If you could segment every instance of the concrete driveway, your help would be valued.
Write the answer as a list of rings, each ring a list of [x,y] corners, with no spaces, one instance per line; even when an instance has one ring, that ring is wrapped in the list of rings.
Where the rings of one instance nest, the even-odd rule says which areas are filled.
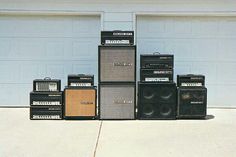
[[[29,108],[0,108],[0,157],[40,157],[44,156],[51,157],[136,157],[147,157],[151,156],[170,157],[220,157],[224,156],[231,157],[236,157],[236,109],[208,109],[208,120],[156,120],[110,121],[70,121],[60,120],[56,121],[50,120],[35,120],[33,121],[29,120]]]

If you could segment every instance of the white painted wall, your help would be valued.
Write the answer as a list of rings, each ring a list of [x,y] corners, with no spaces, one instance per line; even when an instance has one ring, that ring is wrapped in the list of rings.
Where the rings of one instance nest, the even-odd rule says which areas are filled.
[[[178,15],[194,15],[209,16],[209,15],[213,16],[217,15],[227,17],[236,15],[236,4],[234,0],[140,0],[118,1],[102,0],[98,1],[94,0],[43,0],[39,1],[35,0],[0,0],[0,17],[4,15],[30,15],[43,14],[58,15],[62,16],[67,15],[79,15],[94,14],[101,15],[101,29],[106,30],[136,30],[136,32],[140,31],[136,26],[136,21],[139,17],[139,15],[148,14],[152,15],[154,14],[159,15],[161,14],[166,16],[168,14],[172,16]],[[222,72],[223,70],[225,75],[229,76],[231,84],[226,86],[222,84],[221,89],[224,88],[225,95],[220,95],[220,90],[218,90],[218,94],[211,94],[215,97],[221,97],[221,101],[231,99],[224,106],[222,103],[218,104],[211,103],[211,106],[219,106],[236,107],[236,101],[233,100],[231,91],[235,90],[233,86],[230,85],[234,83],[231,73],[231,71],[224,71],[224,68],[234,66],[234,60],[231,61],[226,63],[224,61],[224,67],[220,67]],[[227,48],[227,56],[231,57],[233,58],[231,46],[232,45],[229,40]],[[139,51],[148,51],[151,49],[146,45],[142,45],[140,42]],[[188,57],[187,53],[186,56],[182,54],[182,60],[177,64],[184,64]],[[214,75],[211,75],[207,81],[212,80]],[[217,72],[217,79],[222,76]],[[198,65],[196,64],[193,68],[197,69]],[[3,43],[2,49],[7,46]],[[207,70],[202,68],[197,71]],[[210,58],[202,58],[206,61]],[[235,33],[234,29],[229,29]],[[3,59],[8,65],[8,61]],[[224,49],[224,45],[220,47]],[[7,66],[3,64],[2,67]],[[217,88],[215,85],[211,85]],[[1,86],[4,87],[3,83]]]

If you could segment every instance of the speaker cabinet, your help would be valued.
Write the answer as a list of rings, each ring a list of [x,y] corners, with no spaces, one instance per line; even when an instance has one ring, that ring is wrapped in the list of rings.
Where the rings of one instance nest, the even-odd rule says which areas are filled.
[[[99,111],[100,119],[135,119],[135,105],[136,100],[135,93],[136,93],[135,84],[100,84],[99,91]]]
[[[65,119],[95,119],[96,117],[96,88],[94,87],[67,87],[64,92],[65,100],[65,109],[64,114]]]
[[[178,98],[177,117],[180,118],[204,118],[206,117],[207,103],[207,89],[204,87],[179,87],[178,90]]]
[[[99,46],[99,82],[103,83],[106,82],[135,82],[136,80],[136,46]]]
[[[177,93],[176,84],[174,83],[148,83],[150,82],[143,83],[139,82],[139,86],[138,111],[138,118],[141,119],[176,119],[176,108],[177,104],[176,99],[176,91]]]

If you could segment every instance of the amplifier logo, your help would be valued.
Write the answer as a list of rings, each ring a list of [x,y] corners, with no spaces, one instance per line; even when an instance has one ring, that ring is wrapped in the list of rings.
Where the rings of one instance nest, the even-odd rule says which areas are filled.
[[[153,71],[153,74],[172,74],[172,71]]]
[[[205,102],[201,101],[192,101],[189,103],[194,104],[203,104]]]
[[[132,104],[134,102],[132,100],[118,99],[116,100],[114,100],[113,103],[116,104]]]
[[[132,66],[132,63],[120,62],[115,62],[114,61],[113,66],[124,66],[124,67],[128,66]]]
[[[159,58],[161,59],[172,59],[172,57],[163,56],[161,57]]]
[[[47,96],[52,97],[58,97],[62,95],[60,95],[50,94]]]
[[[116,36],[132,36],[134,34],[130,32],[113,32],[113,35]]]
[[[89,77],[80,77],[80,80],[91,80],[91,78]]]
[[[93,102],[85,101],[81,101],[80,104],[85,105],[91,105],[95,103]]]
[[[181,86],[202,86],[202,83],[181,83]]]
[[[203,78],[199,77],[192,77],[189,79],[194,80],[201,80]]]

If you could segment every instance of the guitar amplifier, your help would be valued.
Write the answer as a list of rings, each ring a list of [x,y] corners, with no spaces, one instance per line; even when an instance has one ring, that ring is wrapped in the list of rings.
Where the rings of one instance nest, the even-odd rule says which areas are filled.
[[[183,86],[190,86],[194,87],[193,86],[197,87],[201,86],[205,86],[205,76],[203,75],[196,75],[192,74],[188,74],[186,75],[177,75],[177,85],[178,87]]]
[[[159,70],[155,69],[140,69],[140,76],[141,82],[173,82],[173,69],[157,69]]]
[[[108,82],[128,82],[132,83],[136,81],[136,46],[99,46],[99,82],[105,83]]]
[[[206,117],[207,107],[207,88],[203,87],[179,87],[178,90],[178,98],[177,117],[180,118],[189,118],[193,119],[198,118],[204,118]]]
[[[33,106],[59,106],[63,105],[63,96],[62,92],[31,92],[30,95],[30,105]]]
[[[31,106],[30,109],[30,119],[33,120],[58,120],[63,119],[63,111],[62,106]]]
[[[68,75],[68,86],[94,86],[94,75],[82,74],[70,74],[72,75]]]
[[[96,103],[97,99],[96,98],[97,92],[96,87],[68,87],[64,89],[65,103],[65,108],[64,115],[65,119],[95,119],[96,117]]]
[[[150,54],[140,55],[140,65],[141,63],[140,67],[143,69],[173,69],[174,65],[174,56],[169,54],[159,54],[153,53],[155,54]]]
[[[116,30],[118,31],[101,31],[101,44],[104,45],[133,45],[134,43],[134,31],[120,31]]]
[[[33,91],[37,91],[38,93],[38,91],[42,92],[47,91],[58,91],[58,93],[61,89],[61,80],[56,79],[52,79],[47,77],[48,78],[41,79],[37,79],[33,80]]]
[[[136,93],[135,84],[100,84],[99,89],[99,113],[100,119],[135,119],[136,97]]]

